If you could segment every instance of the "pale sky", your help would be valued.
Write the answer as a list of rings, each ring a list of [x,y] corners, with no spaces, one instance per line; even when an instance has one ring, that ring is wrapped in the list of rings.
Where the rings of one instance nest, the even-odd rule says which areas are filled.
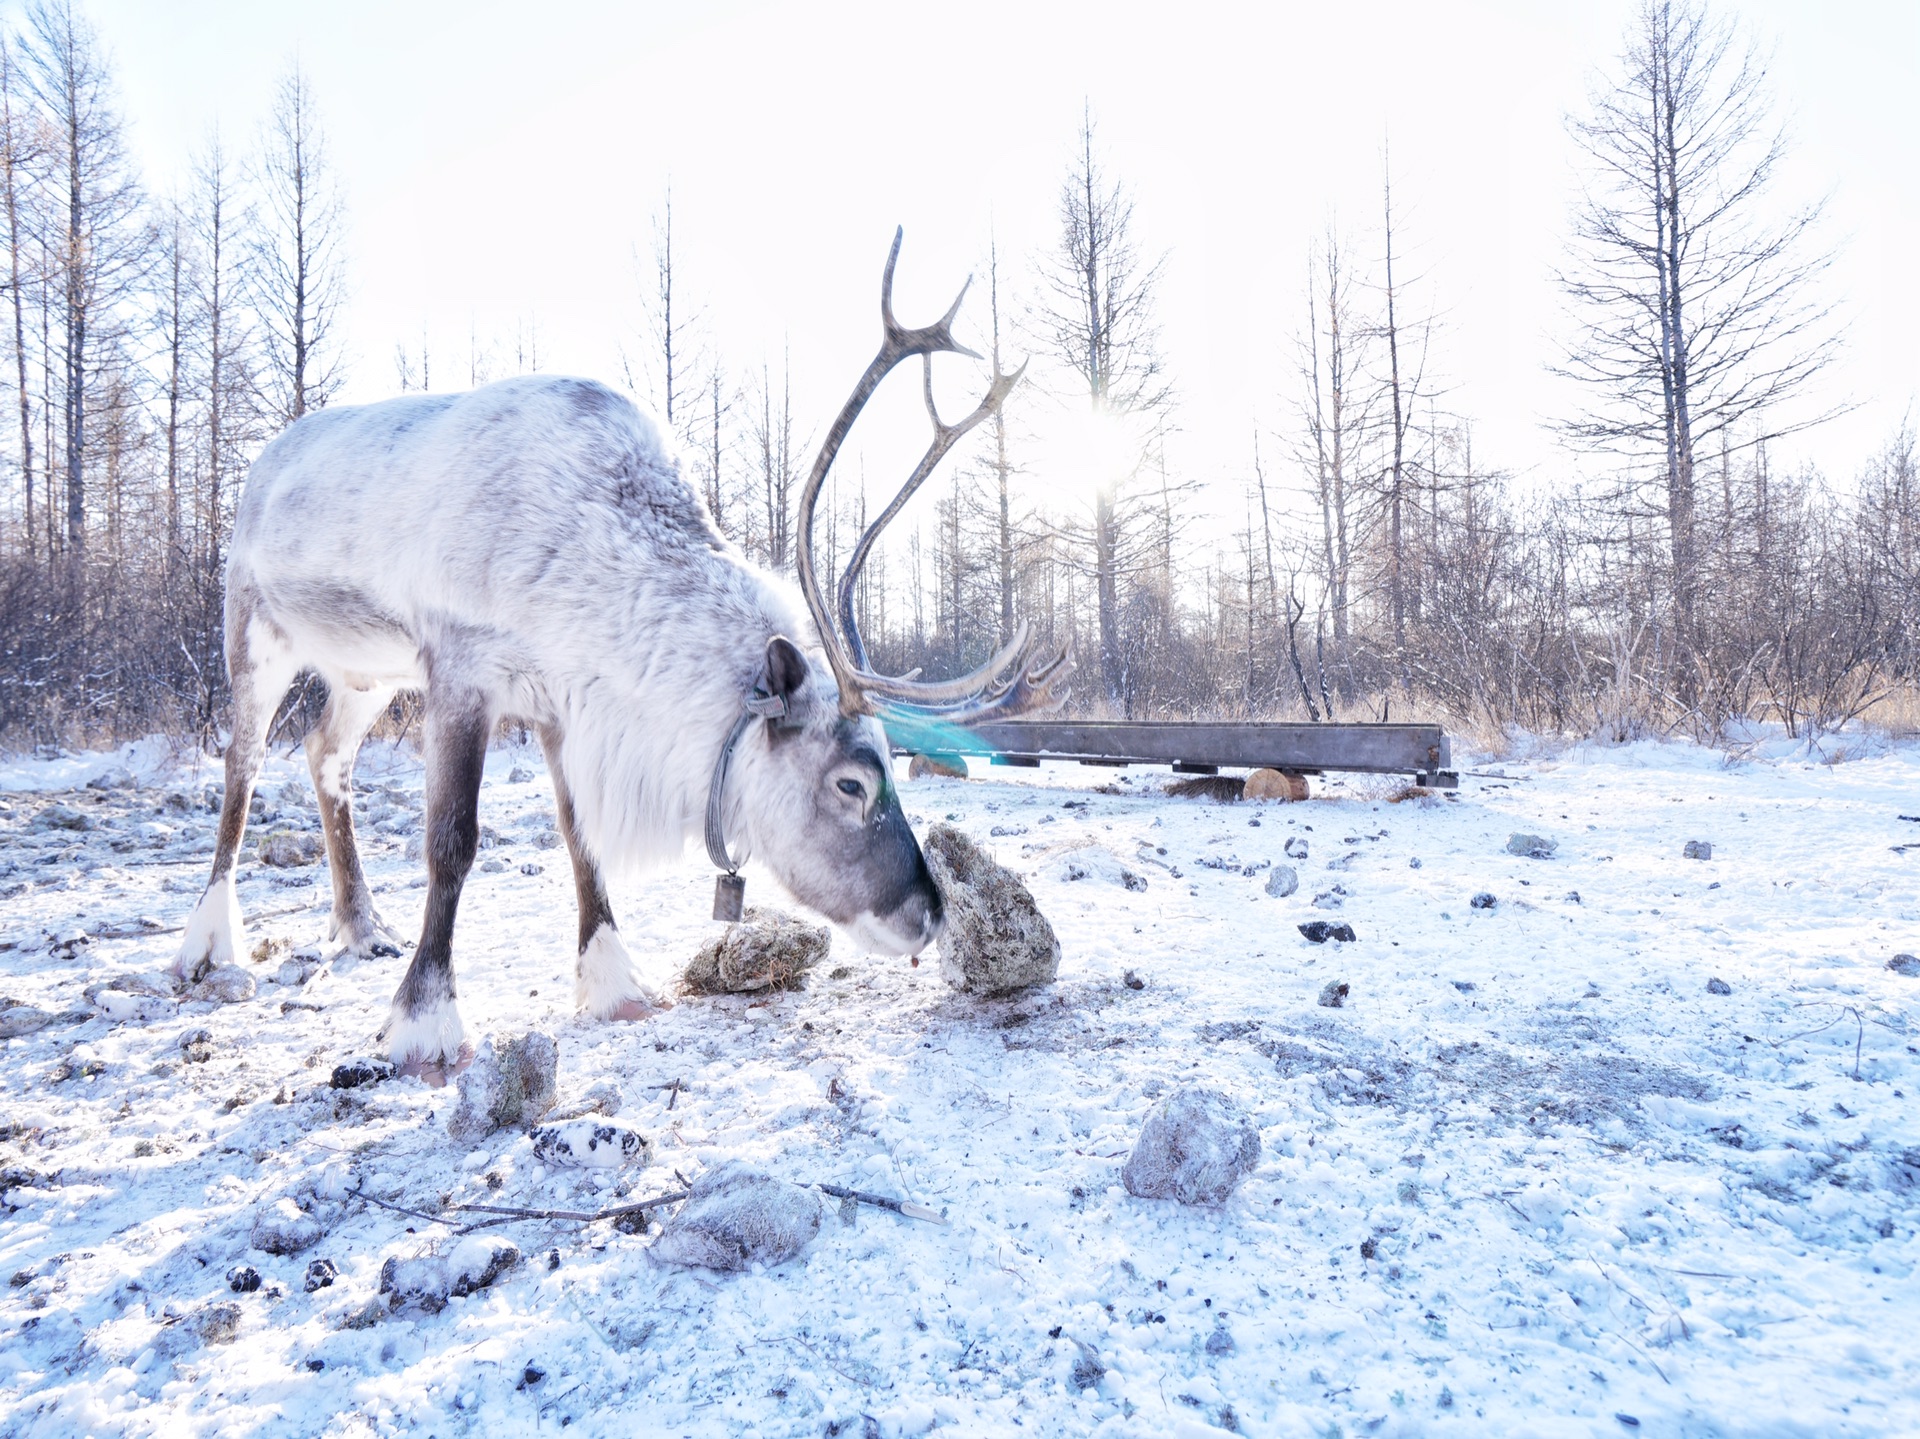
[[[297,49],[315,85],[350,214],[352,399],[395,389],[394,344],[432,340],[435,388],[464,387],[469,330],[496,344],[536,320],[544,368],[618,379],[617,345],[640,321],[634,253],[671,176],[685,291],[706,306],[721,352],[742,367],[792,346],[797,422],[821,431],[876,342],[876,277],[895,223],[908,231],[897,300],[907,322],[937,314],[996,232],[1016,283],[1056,232],[1055,207],[1083,102],[1091,102],[1110,169],[1131,185],[1144,248],[1169,252],[1161,321],[1180,396],[1174,454],[1184,472],[1237,482],[1218,502],[1233,511],[1254,428],[1289,425],[1306,246],[1334,216],[1371,253],[1384,145],[1390,139],[1405,273],[1426,277],[1412,299],[1441,314],[1433,368],[1450,384],[1446,406],[1475,420],[1478,458],[1551,485],[1577,468],[1542,425],[1566,400],[1546,369],[1565,325],[1551,277],[1567,228],[1576,172],[1562,117],[1580,105],[1592,68],[1619,50],[1628,1],[1209,5],[564,4],[85,0],[118,73],[135,153],[158,186],[218,122],[235,149],[251,141],[277,75]],[[1848,346],[1817,399],[1860,408],[1795,446],[1847,478],[1920,397],[1920,281],[1913,258],[1920,233],[1920,4],[1743,0],[1731,7],[1772,52],[1776,100],[1798,139],[1785,196],[1831,193],[1832,297],[1846,307]],[[983,335],[985,300],[976,289],[960,328]]]

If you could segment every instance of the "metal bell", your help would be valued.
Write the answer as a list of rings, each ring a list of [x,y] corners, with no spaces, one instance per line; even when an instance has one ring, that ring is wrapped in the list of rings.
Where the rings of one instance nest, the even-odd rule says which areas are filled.
[[[717,875],[712,916],[715,921],[737,922],[742,919],[744,907],[745,880],[735,872]]]

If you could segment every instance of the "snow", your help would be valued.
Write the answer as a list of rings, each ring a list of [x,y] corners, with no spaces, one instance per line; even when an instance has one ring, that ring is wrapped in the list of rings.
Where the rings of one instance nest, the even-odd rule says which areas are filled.
[[[445,1134],[457,1092],[402,1079],[331,1090],[332,1067],[368,1052],[404,961],[323,959],[325,868],[240,867],[250,943],[273,939],[248,1002],[157,999],[105,983],[131,971],[161,982],[209,860],[213,772],[156,746],[0,765],[0,995],[57,1017],[0,1047],[0,1166],[10,1181],[0,1232],[0,1430],[9,1434],[516,1433],[801,1434],[1910,1434],[1920,1405],[1916,979],[1885,968],[1893,953],[1920,951],[1920,822],[1920,754],[1892,746],[1832,765],[1773,751],[1743,763],[1685,744],[1535,750],[1450,799],[1389,804],[1387,781],[1319,782],[1309,804],[1227,805],[1155,795],[1161,777],[1057,767],[902,783],[916,826],[949,820],[1027,877],[1064,947],[1055,984],[997,1000],[951,992],[933,965],[835,951],[800,992],[691,998],[646,1023],[598,1025],[572,1017],[573,892],[543,783],[508,783],[527,752],[493,754],[481,808],[490,839],[464,899],[456,948],[461,1012],[476,1038],[544,1030],[558,1039],[561,1110],[617,1087],[620,1121],[650,1138],[651,1163],[583,1170],[541,1164],[526,1134],[501,1130],[472,1152]],[[835,1204],[797,1259],[732,1275],[650,1259],[661,1229],[516,1221],[469,1238],[368,1200],[429,1214],[451,1200],[587,1211],[668,1192],[724,1164],[932,1205],[948,1227]],[[1261,1162],[1218,1209],[1129,1197],[1119,1172],[1156,1100],[1186,1084],[1230,1093],[1260,1129]],[[359,767],[363,850],[386,919],[418,931],[420,772],[405,752],[377,746]],[[648,981],[665,986],[712,933],[710,870],[695,860],[614,894],[622,935]],[[463,1255],[512,1242],[525,1259],[435,1313],[378,1301],[383,1265]],[[272,760],[253,834],[317,827],[301,759]],[[294,1256],[249,1247],[255,1221],[297,1209],[323,1232]],[[1297,895],[1271,898],[1264,883],[1288,839],[1308,841]],[[1353,924],[1356,942],[1309,945],[1296,926],[1315,917]],[[1556,840],[1551,859],[1506,854],[1516,830]],[[34,825],[53,802],[86,814],[86,830]],[[308,1293],[304,1275],[323,1257],[339,1278]],[[1329,981],[1351,985],[1341,1009],[1315,1003]],[[236,1264],[259,1271],[258,1291],[229,1288]]]

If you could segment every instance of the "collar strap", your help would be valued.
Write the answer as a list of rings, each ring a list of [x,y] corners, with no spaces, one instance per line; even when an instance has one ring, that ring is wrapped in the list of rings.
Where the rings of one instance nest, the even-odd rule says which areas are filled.
[[[756,683],[720,752],[710,783],[705,816],[705,843],[710,862],[730,874],[736,873],[745,856],[737,860],[732,857],[725,841],[723,818],[725,792],[734,751],[750,724],[756,719],[780,720],[788,717],[789,707],[786,698],[768,693],[763,684]]]

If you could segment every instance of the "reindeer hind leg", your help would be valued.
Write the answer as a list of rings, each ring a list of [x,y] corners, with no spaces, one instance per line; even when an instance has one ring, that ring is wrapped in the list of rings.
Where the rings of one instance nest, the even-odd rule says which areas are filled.
[[[323,824],[333,888],[331,938],[340,942],[344,953],[362,957],[396,957],[402,952],[399,940],[376,913],[359,857],[352,815],[352,777],[357,754],[366,733],[392,697],[391,689],[358,690],[330,679],[328,701],[320,723],[307,735],[306,751]]]
[[[177,979],[192,983],[209,969],[234,963],[245,947],[244,926],[235,889],[234,867],[245,830],[255,782],[265,755],[269,729],[278,705],[301,667],[287,638],[261,611],[251,590],[230,585],[226,606],[226,651],[233,708],[232,736],[225,756],[225,789],[210,880],[187,923],[184,940],[171,968]]]

